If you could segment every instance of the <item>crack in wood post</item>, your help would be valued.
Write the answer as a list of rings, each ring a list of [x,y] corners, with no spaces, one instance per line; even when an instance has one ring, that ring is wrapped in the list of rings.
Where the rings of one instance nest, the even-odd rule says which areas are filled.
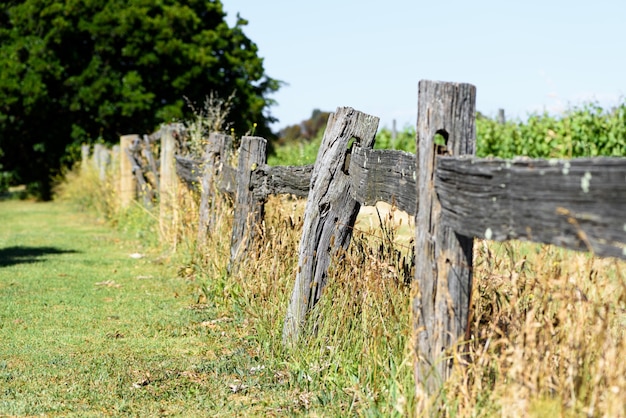
[[[222,168],[227,163],[232,150],[233,138],[227,135],[216,133],[210,133],[206,147],[201,168],[202,172],[201,185],[201,195],[199,211],[199,220],[197,241],[199,246],[204,246],[208,234],[214,230],[216,221],[215,216],[216,199],[218,199],[218,186],[221,176]]]
[[[466,333],[468,320],[472,279],[472,239],[456,234],[453,229],[442,223],[442,212],[435,186],[435,175],[438,153],[457,156],[474,153],[475,143],[475,87],[467,84],[419,81],[417,137],[417,202],[415,251],[416,255],[415,282],[417,293],[413,301],[416,390],[419,398],[423,399],[423,394],[431,395],[440,389],[443,383],[451,374],[458,342]],[[446,141],[445,146],[435,143],[435,137],[439,133]]]
[[[300,243],[298,270],[283,328],[283,342],[290,346],[296,343],[303,327],[307,312],[317,303],[326,284],[328,268],[331,260],[338,250],[349,245],[353,227],[360,205],[352,196],[350,178],[344,171],[347,146],[353,138],[361,147],[372,148],[378,126],[378,118],[358,112],[351,108],[343,107],[330,116],[324,136],[311,176],[310,188],[305,210],[303,231]]]
[[[125,135],[120,137],[120,181],[119,185],[120,205],[123,208],[128,208],[136,196],[136,178],[133,171],[134,159],[129,149],[138,136],[139,135]]]
[[[170,243],[171,245],[176,246],[177,242],[178,207],[176,203],[178,188],[178,178],[176,174],[175,165],[176,140],[175,135],[180,126],[177,124],[170,124],[162,127],[160,159],[159,208],[159,223],[162,240]]]
[[[253,173],[259,165],[265,164],[267,159],[267,140],[260,137],[243,137],[241,141],[237,170],[236,187],[237,187],[231,243],[231,255],[228,270],[236,269],[241,257],[257,234],[256,226],[261,225],[264,216],[265,200],[259,200],[255,195],[252,184]]]

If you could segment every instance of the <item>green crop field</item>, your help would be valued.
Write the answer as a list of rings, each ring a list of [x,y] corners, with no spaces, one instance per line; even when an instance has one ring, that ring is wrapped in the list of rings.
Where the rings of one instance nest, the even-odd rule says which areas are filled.
[[[477,157],[489,157],[512,158],[516,156],[526,156],[532,158],[565,158],[607,156],[626,156],[626,103],[611,109],[604,109],[592,102],[567,110],[563,115],[555,116],[546,113],[529,115],[525,121],[515,120],[500,123],[494,119],[479,115],[476,121]],[[322,129],[313,140],[293,141],[277,149],[275,154],[269,160],[271,165],[293,165],[312,164],[315,160],[323,132]],[[396,149],[414,153],[416,149],[416,132],[414,126],[407,126],[393,137],[391,130],[383,126],[376,138],[376,149]]]

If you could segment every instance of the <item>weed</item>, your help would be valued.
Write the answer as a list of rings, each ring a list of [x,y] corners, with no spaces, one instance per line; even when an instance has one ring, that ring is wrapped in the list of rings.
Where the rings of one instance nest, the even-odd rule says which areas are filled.
[[[227,118],[235,98],[234,92],[226,99],[220,98],[213,91],[206,97],[202,108],[198,108],[187,99],[188,106],[193,110],[194,117],[192,120],[185,123],[188,139],[189,153],[197,157],[204,155],[204,150],[210,133],[228,131],[230,127],[227,123]]]

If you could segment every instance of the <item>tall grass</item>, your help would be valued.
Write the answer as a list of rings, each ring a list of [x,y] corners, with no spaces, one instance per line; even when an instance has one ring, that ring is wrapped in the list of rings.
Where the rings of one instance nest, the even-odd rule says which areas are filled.
[[[386,415],[396,413],[403,415],[410,413],[413,388],[410,354],[407,343],[410,334],[409,317],[409,287],[395,277],[394,267],[375,256],[379,249],[367,242],[375,232],[359,235],[353,249],[337,260],[329,276],[329,284],[321,301],[310,315],[307,331],[298,348],[287,351],[282,344],[282,326],[297,267],[297,254],[303,219],[303,202],[275,196],[267,204],[267,215],[261,236],[232,277],[226,273],[230,242],[230,221],[228,217],[209,238],[207,246],[190,267],[199,274],[201,299],[220,305],[224,317],[242,315],[245,319],[247,340],[254,342],[257,357],[276,381],[285,386],[285,396],[294,412],[307,410],[334,415],[341,415],[371,412]],[[229,210],[227,204],[220,208]]]
[[[130,233],[147,244],[155,246],[159,245],[158,216],[157,208],[144,206],[138,201],[134,201],[128,208],[122,208],[118,194],[119,174],[119,165],[113,165],[108,168],[105,179],[101,179],[99,173],[91,163],[82,167],[78,165],[67,171],[61,177],[56,180],[53,190],[55,200],[66,202],[74,206],[77,210],[92,213],[100,223],[108,223],[122,231]]]
[[[227,198],[216,201],[212,209],[218,222],[201,249],[197,244],[197,195],[181,187],[178,201],[181,220],[177,233],[179,245],[170,260],[195,290],[191,306],[214,313],[206,328],[206,348],[220,346],[220,354],[195,371],[208,390],[217,390],[212,385],[228,382],[229,388],[215,391],[220,396],[235,394],[252,415],[291,415],[305,412],[315,416],[560,416],[626,416],[626,264],[613,259],[602,259],[549,246],[516,242],[499,243],[475,240],[471,338],[455,372],[439,393],[427,400],[428,410],[417,411],[413,371],[411,294],[416,291],[404,283],[412,274],[407,262],[413,229],[400,224],[392,212],[370,222],[359,222],[350,249],[333,261],[323,298],[308,317],[306,331],[297,348],[288,351],[281,343],[282,326],[297,267],[297,252],[302,231],[304,202],[286,196],[269,198],[259,237],[240,265],[229,275],[228,266],[233,206]],[[122,225],[127,214],[116,209],[114,188],[98,182],[89,172],[68,173],[68,181],[59,188],[59,195],[93,211],[116,225]],[[133,216],[149,218],[157,216],[141,208]],[[148,220],[144,226],[157,224]]]
[[[472,328],[473,332],[469,348],[471,362],[449,383],[446,393],[461,394],[458,410],[465,416],[482,409],[507,416],[582,416],[625,416],[626,363],[622,360],[626,354],[625,326],[626,322],[626,263],[612,259],[598,259],[588,254],[571,252],[551,246],[519,243],[492,243],[484,241],[475,247],[476,262]]]
[[[432,415],[471,416],[551,416],[555,413],[571,416],[624,416],[624,397],[626,387],[626,345],[624,334],[626,323],[626,272],[624,263],[613,259],[602,259],[549,246],[516,242],[504,243],[476,241],[473,304],[472,337],[468,344],[468,359],[458,359],[461,366],[439,394],[430,399]],[[256,343],[260,355],[275,372],[287,379],[292,390],[288,395],[298,399],[302,408],[339,414],[354,413],[361,415],[414,415],[415,401],[411,348],[411,291],[404,283],[403,267],[385,246],[402,247],[401,236],[390,242],[380,230],[357,231],[350,250],[334,263],[323,298],[308,318],[308,331],[297,350],[285,351],[281,344],[282,323],[297,268],[296,256],[302,224],[301,204],[281,197],[270,200],[264,232],[258,245],[233,277],[227,277],[223,262],[228,250],[228,222],[203,255],[205,262],[202,270],[208,299],[224,299],[224,314],[235,311],[247,319],[249,338]]]

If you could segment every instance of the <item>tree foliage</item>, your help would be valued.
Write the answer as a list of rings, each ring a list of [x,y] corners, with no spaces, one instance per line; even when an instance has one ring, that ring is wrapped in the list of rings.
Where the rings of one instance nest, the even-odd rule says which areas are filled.
[[[160,1],[146,0],[24,0],[4,2],[0,14],[0,165],[0,169],[15,174],[14,182],[38,183],[43,197],[48,197],[48,177],[59,168],[64,156],[77,154],[78,144],[100,138],[107,142],[117,141],[120,134],[150,132],[160,123],[182,118],[187,111],[185,100],[200,104],[211,91],[221,97],[234,96],[229,120],[236,132],[245,133],[256,123],[256,134],[271,136],[268,124],[275,120],[267,112],[273,101],[267,96],[279,88],[279,82],[266,75],[257,47],[243,32],[246,21],[239,17],[233,28],[227,24],[221,2],[217,0]]]
[[[325,128],[331,112],[322,111],[318,109],[314,109],[309,119],[303,120],[300,124],[290,125],[280,131],[278,140],[280,145],[284,145],[288,143],[300,140],[310,141],[318,136],[319,132]]]

